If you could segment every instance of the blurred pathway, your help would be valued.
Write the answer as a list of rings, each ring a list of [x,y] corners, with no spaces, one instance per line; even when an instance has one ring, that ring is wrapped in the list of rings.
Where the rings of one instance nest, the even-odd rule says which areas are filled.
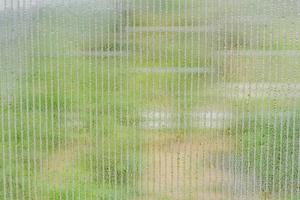
[[[150,149],[146,156],[149,161],[144,171],[142,184],[143,194],[140,199],[178,199],[182,200],[187,199],[223,200],[231,199],[259,199],[258,196],[249,192],[254,187],[242,181],[242,175],[235,172],[234,174],[224,167],[220,167],[221,163],[217,164],[223,155],[233,153],[234,145],[227,137],[216,137],[213,134],[199,135],[188,138],[179,138],[173,135],[165,137],[157,135],[152,140],[149,145]]]

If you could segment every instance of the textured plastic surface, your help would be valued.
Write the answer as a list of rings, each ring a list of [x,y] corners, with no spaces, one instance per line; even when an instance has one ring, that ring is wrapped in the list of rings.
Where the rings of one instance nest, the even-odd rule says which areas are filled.
[[[300,43],[299,39],[300,25],[300,5],[298,1],[280,0],[0,0],[0,199],[8,200],[79,199],[176,199],[180,200],[193,199],[213,200],[222,199],[300,199],[300,115]]]

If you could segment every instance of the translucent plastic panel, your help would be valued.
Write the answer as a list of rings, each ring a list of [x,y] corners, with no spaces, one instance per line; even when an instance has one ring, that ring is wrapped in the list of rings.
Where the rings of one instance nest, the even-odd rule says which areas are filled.
[[[284,199],[300,200],[300,35],[300,2],[293,0],[0,0],[0,199],[8,200],[81,199],[148,199],[179,200]]]

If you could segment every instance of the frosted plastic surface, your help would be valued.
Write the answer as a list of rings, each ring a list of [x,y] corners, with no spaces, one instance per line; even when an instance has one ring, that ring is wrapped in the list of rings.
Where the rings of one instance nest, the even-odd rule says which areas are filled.
[[[300,2],[295,0],[0,0],[0,200],[85,199],[137,199],[190,200],[275,199],[300,199],[300,48]]]

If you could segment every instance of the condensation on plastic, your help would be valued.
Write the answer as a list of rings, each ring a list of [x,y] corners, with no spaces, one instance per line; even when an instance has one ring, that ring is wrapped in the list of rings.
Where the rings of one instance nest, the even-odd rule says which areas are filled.
[[[300,116],[300,59],[300,2],[291,0],[0,0],[0,172],[0,199],[150,199],[300,199]]]

